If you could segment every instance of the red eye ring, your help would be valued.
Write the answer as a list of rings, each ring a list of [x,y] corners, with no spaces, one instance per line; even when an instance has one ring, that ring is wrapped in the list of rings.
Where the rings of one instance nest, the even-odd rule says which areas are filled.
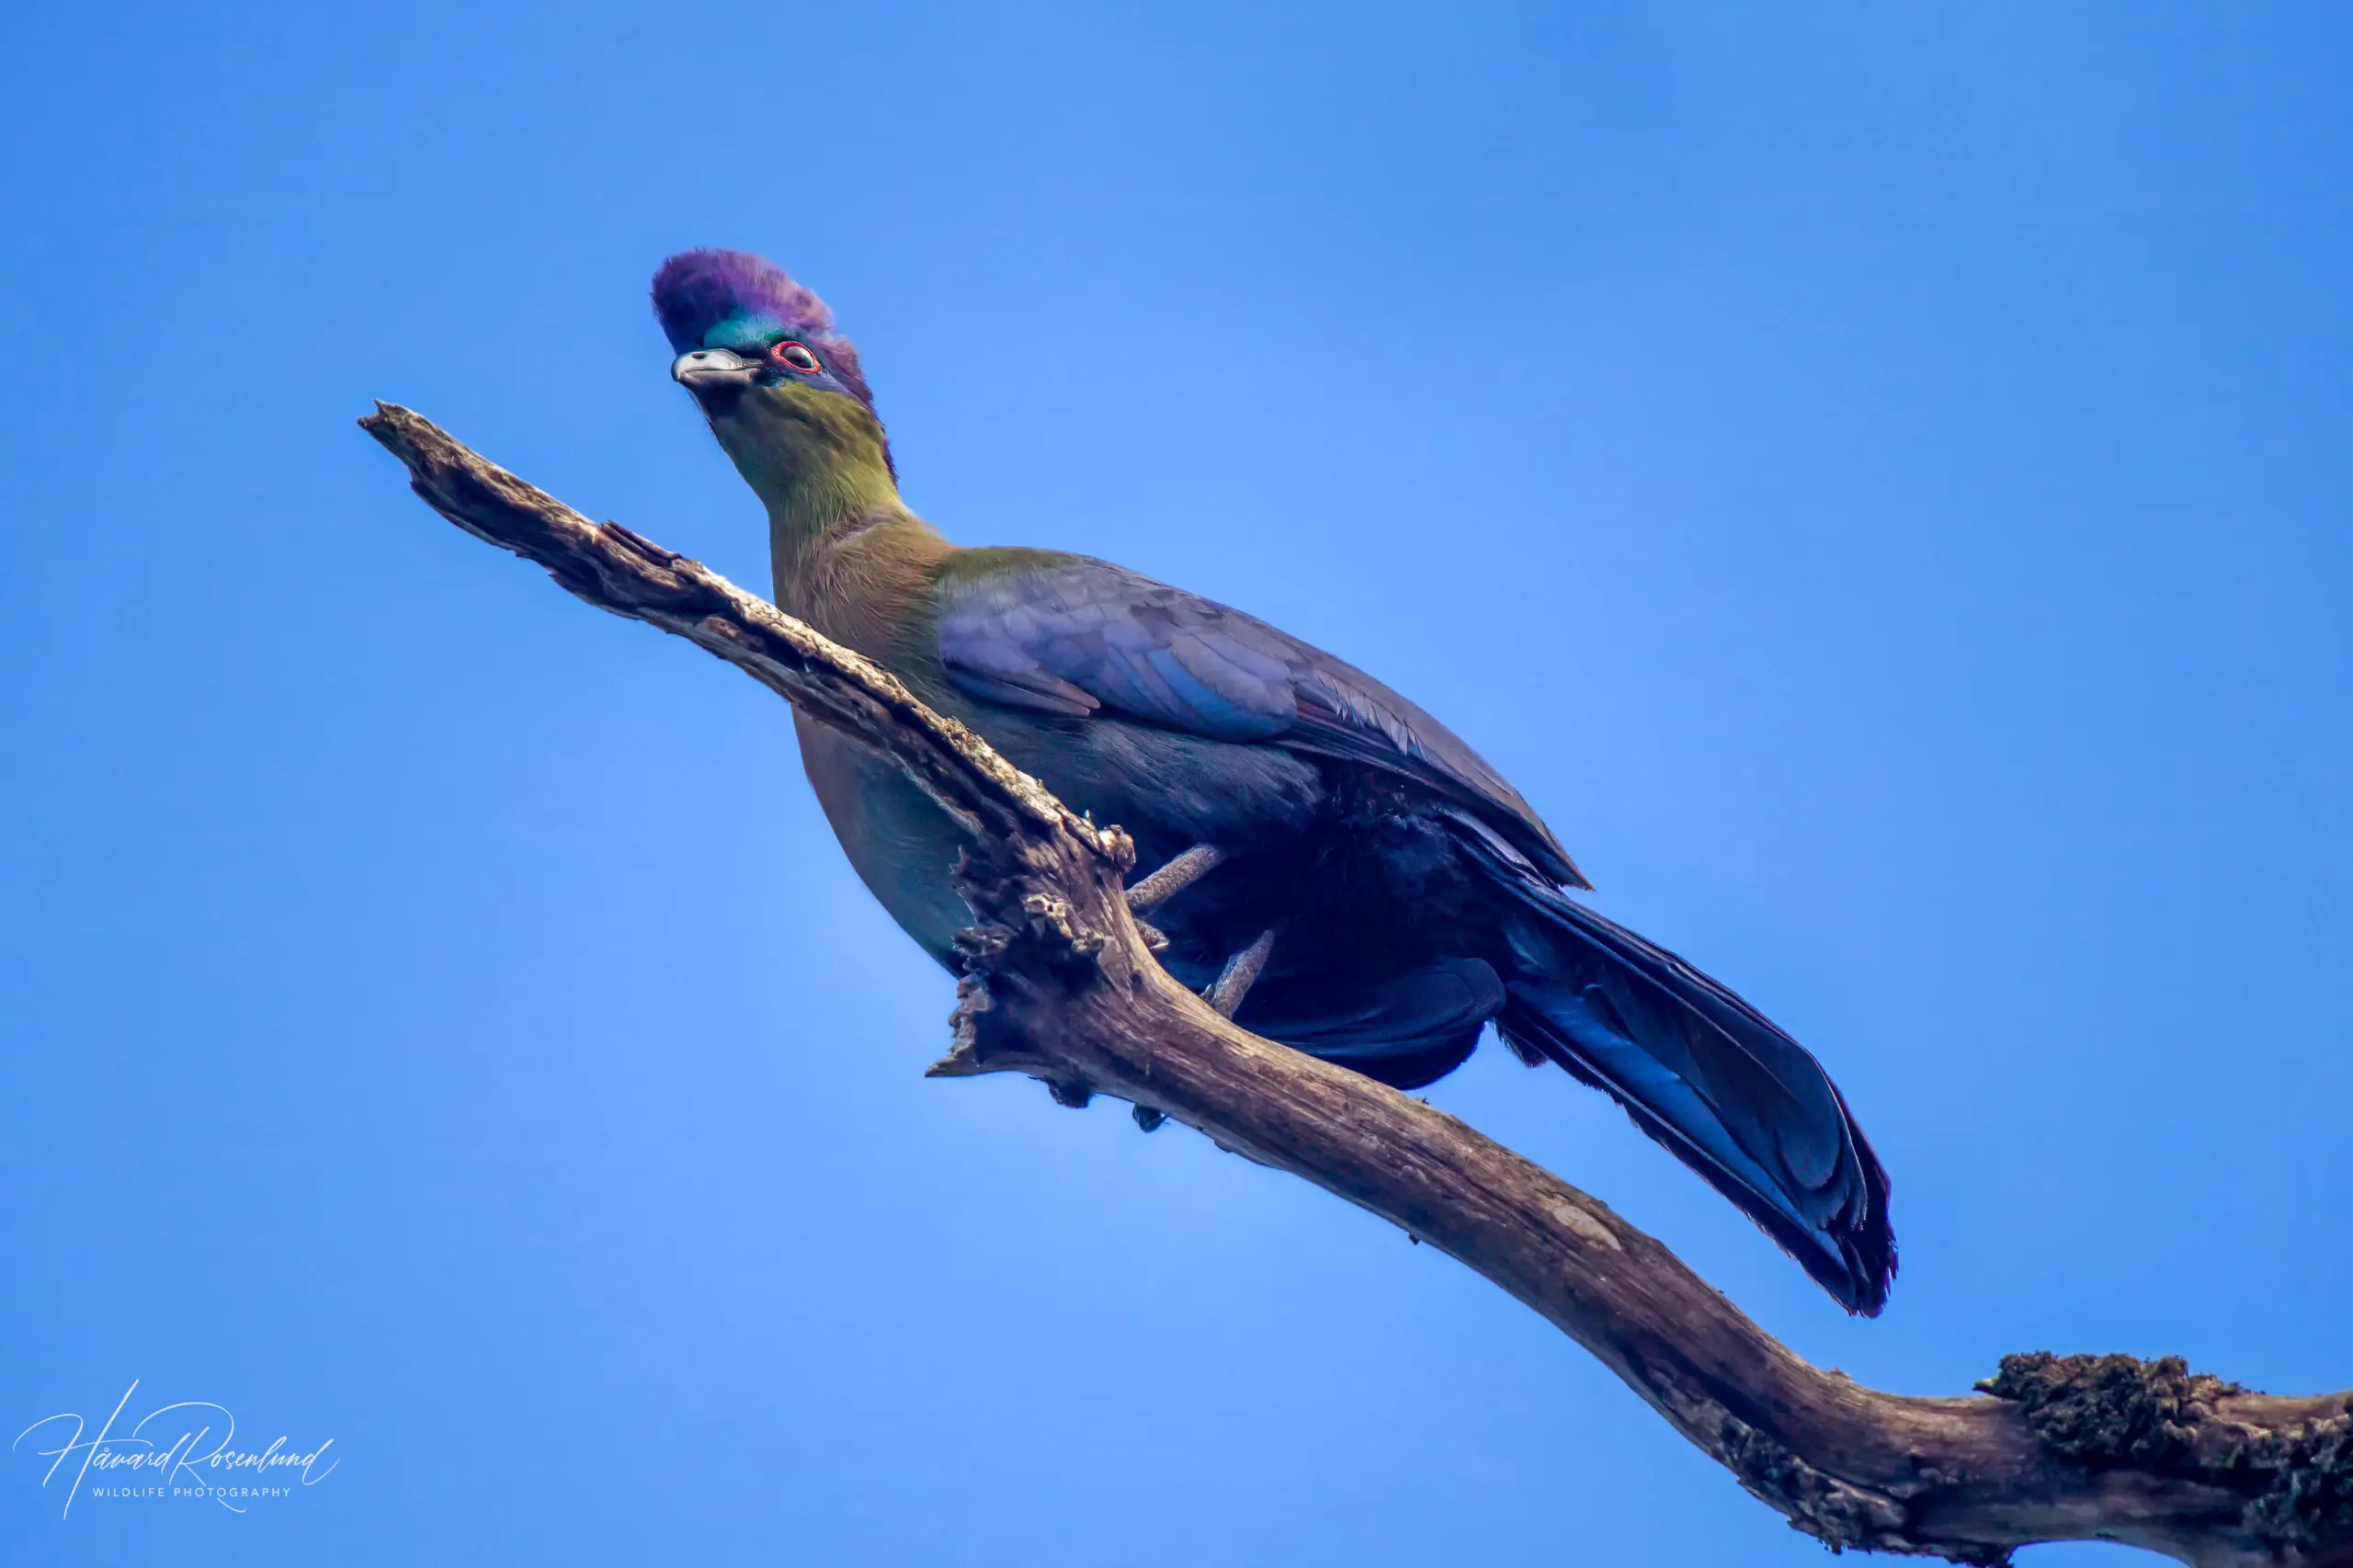
[[[775,362],[804,374],[817,374],[824,368],[817,357],[804,345],[795,341],[788,340],[776,344],[769,351],[768,357]]]

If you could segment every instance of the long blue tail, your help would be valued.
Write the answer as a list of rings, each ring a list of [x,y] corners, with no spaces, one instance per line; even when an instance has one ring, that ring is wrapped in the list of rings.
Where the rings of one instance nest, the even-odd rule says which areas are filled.
[[[1738,996],[1675,956],[1567,897],[1495,836],[1473,826],[1464,841],[1515,896],[1499,1032],[1524,1062],[1551,1061],[1617,1099],[1640,1129],[1675,1153],[1756,1221],[1848,1311],[1876,1316],[1884,1305],[1896,1267],[1887,1176],[1835,1085],[1811,1054]]]

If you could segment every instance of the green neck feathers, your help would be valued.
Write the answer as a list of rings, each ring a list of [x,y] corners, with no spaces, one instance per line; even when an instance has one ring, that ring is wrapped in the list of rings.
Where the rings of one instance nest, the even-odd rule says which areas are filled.
[[[754,390],[726,415],[713,421],[713,430],[741,473],[767,507],[777,599],[789,612],[808,615],[810,593],[827,556],[847,539],[883,527],[895,533],[907,527],[938,538],[901,500],[891,469],[881,426],[870,410],[836,393],[788,385]]]
[[[891,664],[901,618],[920,595],[929,567],[953,550],[938,533],[906,507],[898,494],[881,423],[860,403],[829,392],[788,385],[753,390],[711,425],[721,443],[768,511],[776,603],[827,635]]]

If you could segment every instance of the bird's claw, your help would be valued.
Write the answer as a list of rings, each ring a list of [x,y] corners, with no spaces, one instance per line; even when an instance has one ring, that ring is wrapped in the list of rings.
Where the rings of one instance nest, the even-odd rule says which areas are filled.
[[[1127,894],[1131,911],[1140,915],[1151,911],[1211,870],[1224,859],[1224,852],[1206,844],[1199,844],[1180,854],[1162,867],[1128,888]]]
[[[1265,966],[1275,939],[1275,930],[1269,927],[1247,948],[1231,957],[1218,978],[1204,995],[1211,1008],[1229,1019],[1233,1017]]]

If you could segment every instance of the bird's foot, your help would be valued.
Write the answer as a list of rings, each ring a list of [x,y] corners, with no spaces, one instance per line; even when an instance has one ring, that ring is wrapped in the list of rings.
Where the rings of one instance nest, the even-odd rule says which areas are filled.
[[[1144,915],[1214,869],[1225,859],[1224,852],[1204,843],[1187,850],[1126,890],[1131,911],[1138,915]]]
[[[1261,972],[1270,954],[1276,933],[1270,927],[1245,949],[1233,956],[1204,997],[1215,1010],[1229,1019],[1233,1017]]]

